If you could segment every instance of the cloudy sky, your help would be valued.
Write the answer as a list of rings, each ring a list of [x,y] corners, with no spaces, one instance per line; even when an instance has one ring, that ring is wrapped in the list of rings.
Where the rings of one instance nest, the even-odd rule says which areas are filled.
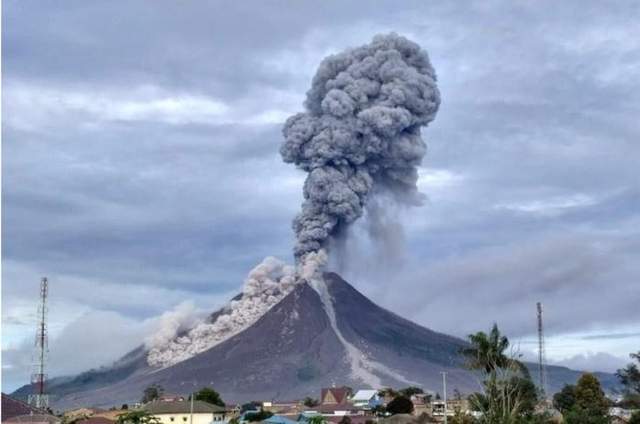
[[[105,364],[140,343],[167,310],[211,311],[238,291],[248,270],[269,254],[292,261],[293,235],[289,224],[299,207],[304,175],[278,158],[283,120],[299,110],[316,68],[323,56],[368,42],[376,33],[395,31],[416,41],[427,50],[438,75],[443,102],[436,120],[423,132],[430,149],[418,184],[429,200],[420,208],[392,211],[401,227],[389,249],[373,245],[364,238],[364,222],[353,227],[343,276],[379,304],[430,328],[460,336],[489,327],[494,320],[527,355],[535,348],[535,302],[544,302],[549,360],[574,367],[612,371],[627,362],[627,354],[640,348],[640,180],[637,173],[640,154],[640,5],[632,1],[413,2],[293,1],[199,2],[126,1],[112,2],[4,0],[2,14],[2,374],[3,392],[28,382],[39,278],[50,277],[50,375],[68,374]]]

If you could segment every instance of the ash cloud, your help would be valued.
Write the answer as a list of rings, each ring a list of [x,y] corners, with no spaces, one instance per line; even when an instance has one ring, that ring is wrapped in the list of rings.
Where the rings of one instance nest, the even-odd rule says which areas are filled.
[[[293,163],[308,173],[304,186],[304,199],[301,211],[294,221],[293,226],[297,239],[294,253],[297,259],[326,247],[329,240],[363,215],[369,198],[377,192],[391,192],[397,201],[408,204],[419,204],[421,200],[416,184],[418,177],[417,168],[426,152],[426,145],[421,136],[421,129],[434,119],[440,104],[440,96],[436,82],[436,75],[426,52],[415,43],[398,34],[377,35],[370,44],[327,57],[320,65],[304,103],[306,111],[290,117],[283,128],[285,141],[280,150],[283,160],[288,163]]]

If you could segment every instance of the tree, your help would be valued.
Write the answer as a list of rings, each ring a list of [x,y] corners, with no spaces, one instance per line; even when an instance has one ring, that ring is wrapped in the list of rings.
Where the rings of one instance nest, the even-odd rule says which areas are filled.
[[[309,397],[305,397],[302,404],[308,407],[314,407],[318,405],[319,403],[320,402],[316,399]]]
[[[117,415],[117,424],[160,424],[160,420],[156,417],[150,414],[144,410],[135,410],[124,413]]]
[[[628,422],[628,424],[640,424],[640,411],[633,413]]]
[[[456,410],[453,416],[449,418],[448,422],[452,424],[472,424],[476,423],[476,420],[470,415],[466,413],[464,413],[458,409],[459,410]]]
[[[628,364],[625,368],[617,370],[616,375],[624,387],[625,401],[631,406],[640,407],[640,368],[634,362]],[[632,360],[636,360],[640,365],[640,350],[636,353],[631,353],[630,356]]]
[[[575,402],[572,408],[564,414],[564,422],[568,424],[603,424],[609,422],[608,413],[609,402],[603,392],[599,381],[593,374],[585,373],[579,379],[575,387]]]
[[[147,403],[159,399],[162,394],[163,394],[164,390],[161,385],[154,384],[144,389],[142,398],[141,403]]]
[[[307,424],[325,424],[327,421],[325,417],[321,415],[314,415],[316,416],[312,416],[307,419]]]
[[[468,336],[471,346],[467,348],[463,348],[461,352],[467,359],[467,366],[472,369],[477,370],[483,370],[488,374],[495,371],[498,368],[517,368],[525,377],[529,377],[529,371],[523,363],[512,357],[507,355],[506,352],[510,344],[508,338],[501,334],[496,323],[494,323],[489,335],[482,331],[472,334]]]
[[[592,373],[584,373],[580,378],[577,383],[575,391],[576,399],[576,407],[578,407],[589,411],[594,414],[599,414],[606,415],[608,411],[609,403],[601,387],[599,380]]]
[[[252,410],[257,410],[261,408],[262,404],[256,401],[252,401],[241,405],[241,413]]]
[[[410,399],[407,397],[401,395],[396,397],[392,401],[388,403],[386,407],[386,411],[393,415],[398,414],[409,414],[413,412],[414,406]]]
[[[372,411],[373,415],[378,417],[386,415],[386,408],[382,405],[376,405],[372,408],[371,413]]]
[[[260,408],[259,412],[247,413],[245,415],[245,420],[251,422],[255,422],[262,421],[273,416],[273,413],[269,411],[265,411],[264,409]]]
[[[213,389],[208,387],[204,387],[198,391],[194,394],[194,399],[223,407],[226,405],[221,398],[219,393]]]
[[[561,391],[554,394],[553,399],[553,406],[559,411],[564,414],[573,408],[576,402],[575,393],[575,386],[573,385],[565,384]]]
[[[128,410],[128,404],[124,403],[123,405],[122,403],[121,410]]]
[[[404,396],[408,398],[416,394],[423,394],[424,392],[423,388],[412,386],[410,386],[403,389],[399,390],[399,393]]]
[[[382,397],[387,397],[394,398],[398,396],[400,392],[398,392],[392,388],[388,387],[386,388],[381,389],[378,391],[378,395]]]
[[[482,393],[475,393],[469,397],[470,402],[473,409],[482,413],[481,423],[503,423],[508,424],[524,422],[533,419],[535,407],[537,403],[537,391],[526,366],[516,358],[514,353],[506,354],[509,347],[508,338],[501,334],[495,323],[489,334],[478,332],[468,336],[471,346],[461,351],[467,358],[467,364],[469,368],[480,371],[484,377],[482,383],[484,389]]]

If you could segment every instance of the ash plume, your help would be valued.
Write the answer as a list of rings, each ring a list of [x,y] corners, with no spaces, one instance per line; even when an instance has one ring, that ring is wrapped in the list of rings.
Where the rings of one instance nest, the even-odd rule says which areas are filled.
[[[389,191],[398,202],[409,204],[420,204],[421,198],[416,186],[418,175],[417,170],[426,152],[426,145],[421,136],[421,129],[434,119],[440,104],[440,96],[436,83],[436,75],[426,52],[415,43],[394,33],[386,35],[379,35],[369,44],[327,57],[320,65],[304,103],[305,111],[292,116],[287,120],[283,130],[285,141],[280,150],[283,160],[294,164],[308,173],[304,186],[304,199],[301,211],[295,219],[293,225],[297,240],[294,253],[299,263],[308,254],[325,248],[329,240],[361,216],[370,196],[378,191]]]
[[[374,387],[379,384],[374,372],[392,375],[401,381],[410,381],[368,358],[344,338],[335,320],[335,312],[321,272],[328,262],[327,244],[362,215],[370,196],[384,194],[403,204],[415,204],[421,201],[416,185],[418,176],[417,168],[426,152],[426,146],[421,137],[421,128],[433,120],[440,104],[435,74],[427,55],[418,45],[396,34],[376,36],[371,43],[324,59],[314,78],[305,103],[306,111],[288,118],[283,130],[285,141],[280,151],[285,162],[293,163],[308,173],[304,186],[304,202],[293,226],[298,240],[295,247],[296,266],[290,266],[272,257],[267,258],[248,274],[241,297],[230,302],[214,320],[200,321],[185,332],[180,320],[171,318],[164,331],[149,340],[147,361],[151,366],[166,367],[185,360],[209,349],[248,328],[292,291],[297,284],[309,283],[318,293],[331,324],[349,359],[354,376]],[[367,211],[373,218],[370,223],[372,237],[391,242],[389,222],[373,202]]]

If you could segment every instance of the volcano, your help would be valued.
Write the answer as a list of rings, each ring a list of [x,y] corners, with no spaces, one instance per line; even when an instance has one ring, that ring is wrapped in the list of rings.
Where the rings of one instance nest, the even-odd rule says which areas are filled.
[[[225,400],[239,402],[254,400],[281,400],[300,399],[306,396],[317,397],[321,386],[346,385],[354,388],[369,387],[404,387],[415,384],[428,390],[441,391],[441,372],[447,371],[449,389],[466,393],[479,390],[479,378],[465,368],[459,350],[467,345],[463,340],[427,329],[376,305],[335,273],[324,273],[326,289],[333,310],[329,312],[318,290],[307,283],[300,284],[248,328],[207,350],[173,365],[162,368],[150,366],[147,359],[148,351],[143,345],[121,358],[111,366],[86,372],[73,377],[57,378],[48,382],[53,405],[59,409],[81,406],[110,406],[139,401],[143,389],[153,384],[159,384],[169,393],[187,394],[204,386],[211,386],[220,392]],[[574,383],[581,373],[562,367],[548,367],[550,388],[555,391],[565,383]],[[598,377],[606,388],[616,384],[614,375],[601,373]],[[14,395],[26,395],[32,388],[25,386]],[[214,321],[221,312],[215,312],[208,319]],[[359,362],[362,369],[358,370],[355,362]]]

